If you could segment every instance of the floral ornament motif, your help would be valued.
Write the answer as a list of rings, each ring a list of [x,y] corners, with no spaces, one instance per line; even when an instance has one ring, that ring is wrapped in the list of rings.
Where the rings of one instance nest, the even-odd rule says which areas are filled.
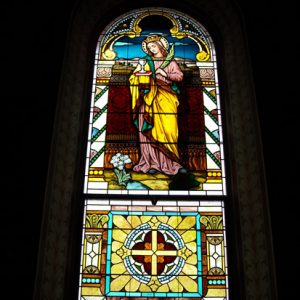
[[[130,174],[126,173],[125,166],[125,165],[130,163],[132,162],[128,155],[125,155],[121,153],[116,153],[118,154],[114,155],[110,161],[110,162],[114,167],[114,173],[115,173],[118,180],[118,184],[121,185],[126,186],[128,182],[131,178]]]

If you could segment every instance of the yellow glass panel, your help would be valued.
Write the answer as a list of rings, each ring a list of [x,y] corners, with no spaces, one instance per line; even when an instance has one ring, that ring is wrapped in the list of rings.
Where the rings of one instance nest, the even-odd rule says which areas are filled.
[[[183,287],[176,278],[175,279],[168,283],[168,285],[171,291],[174,292],[181,292],[183,291]]]
[[[123,246],[123,243],[117,241],[113,241],[112,244],[112,251],[115,252]]]
[[[113,222],[118,228],[123,229],[130,229],[132,228],[128,221],[126,220],[124,216],[118,215],[117,215],[113,217]]]
[[[226,297],[226,290],[224,289],[208,289],[207,296],[206,294],[207,299],[209,297]]]
[[[187,264],[189,263],[185,263],[184,268],[183,266],[182,272],[183,272],[188,275],[197,275],[197,268],[193,265]]]
[[[195,253],[197,249],[197,245],[196,242],[189,242],[191,243],[186,243],[186,247],[194,253]]]
[[[125,290],[128,291],[133,292],[137,291],[141,283],[136,280],[137,279],[132,278],[127,284],[125,287]]]
[[[123,261],[116,253],[112,253],[112,255],[111,260],[113,264],[117,264],[121,262],[123,262]]]
[[[164,223],[168,223],[167,222],[169,218],[170,217],[164,216],[158,216],[157,218],[160,222]]]
[[[86,256],[87,250],[87,241],[85,237],[84,242],[84,246],[83,255],[84,253],[83,258],[83,267],[82,265],[83,269],[86,267],[86,262],[87,254]]]
[[[182,222],[178,225],[177,229],[188,229],[192,228],[195,224],[196,223],[196,219],[195,216],[188,216],[184,218]]]
[[[111,269],[111,274],[122,274],[126,272],[126,270],[125,266],[123,262],[121,262],[121,263],[113,265]]]
[[[181,236],[185,243],[187,243],[195,240],[196,238],[196,231],[194,230],[189,230],[182,234],[182,236]]]
[[[180,216],[171,216],[168,221],[167,224],[175,228],[179,225],[182,220],[182,217]]]
[[[123,275],[119,276],[111,282],[110,289],[112,291],[118,291],[122,290],[127,283],[128,283],[131,278],[131,276],[126,275]]]
[[[198,286],[196,282],[189,277],[187,276],[177,276],[178,280],[188,292],[197,292],[198,288]]]
[[[146,223],[153,217],[151,216],[141,216],[140,220],[141,218],[141,223]]]
[[[121,230],[117,229],[114,229],[113,232],[113,239],[121,242],[124,242],[127,236],[127,234]]]
[[[196,254],[192,254],[191,256],[187,258],[186,263],[192,264],[193,265],[197,264],[197,255]]]
[[[133,229],[134,228],[140,225],[141,225],[141,221],[139,217],[137,216],[129,216],[128,215],[127,220],[131,225]]]
[[[168,285],[166,284],[163,285],[157,289],[157,292],[169,292],[169,290],[170,290]]]
[[[151,291],[150,287],[144,284],[141,284],[139,290],[141,292],[151,292]]]
[[[101,290],[97,287],[82,287],[82,295],[89,296],[100,296],[102,295]]]

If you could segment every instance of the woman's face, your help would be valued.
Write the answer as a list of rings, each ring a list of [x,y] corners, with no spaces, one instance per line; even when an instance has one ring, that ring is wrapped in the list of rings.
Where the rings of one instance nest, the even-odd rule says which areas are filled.
[[[147,47],[150,52],[154,55],[160,53],[161,53],[160,49],[156,43],[152,42],[151,42],[147,44]]]

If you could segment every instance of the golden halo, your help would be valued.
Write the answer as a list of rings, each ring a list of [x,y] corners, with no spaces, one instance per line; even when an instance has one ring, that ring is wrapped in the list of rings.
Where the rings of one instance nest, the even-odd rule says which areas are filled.
[[[162,36],[158,35],[149,35],[142,43],[142,47],[143,51],[147,54],[149,54],[149,52],[147,48],[147,44],[151,42],[155,42],[160,41],[165,49],[168,50],[169,46],[169,44],[166,38]]]

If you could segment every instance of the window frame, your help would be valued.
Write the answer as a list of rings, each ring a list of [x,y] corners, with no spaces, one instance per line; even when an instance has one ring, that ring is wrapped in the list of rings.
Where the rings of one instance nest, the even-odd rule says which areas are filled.
[[[227,155],[225,168],[227,176],[226,217],[228,245],[234,250],[234,255],[227,254],[229,269],[233,261],[238,261],[229,275],[231,292],[230,299],[242,299],[268,297],[264,299],[274,299],[276,292],[273,259],[267,255],[272,253],[271,234],[264,174],[264,170],[258,166],[263,165],[262,153],[250,64],[238,9],[229,1],[219,1],[217,6],[208,3],[198,3],[187,9],[186,1],[175,5],[174,8],[203,21],[215,42],[218,64],[220,91],[224,104],[222,110],[224,141],[224,151]],[[63,72],[53,139],[50,166],[46,194],[35,293],[35,299],[74,299],[77,295],[81,237],[81,224],[83,208],[83,175],[86,144],[81,142],[87,133],[89,104],[85,104],[85,99],[90,99],[90,86],[94,61],[94,45],[100,28],[104,28],[113,18],[122,13],[102,9],[100,4],[83,2],[78,4],[73,16],[73,25],[70,30]],[[238,67],[240,62],[244,63],[240,83],[235,83],[229,72]],[[242,118],[237,117],[240,112],[246,112],[241,108],[250,108],[246,116],[254,114],[253,122],[244,124]],[[256,259],[256,255],[261,255],[260,273],[254,272],[259,270],[252,264]],[[250,177],[245,169],[254,156],[255,162]],[[229,41],[240,48],[235,55],[229,51],[236,48],[227,45]],[[240,108],[236,106],[238,95],[242,95],[243,102]],[[85,42],[76,53],[78,39]],[[251,242],[245,233],[253,235],[258,238]],[[129,11],[138,6],[133,2],[125,11]],[[222,12],[228,10],[233,18],[229,19]],[[71,104],[69,96],[73,93],[78,93]],[[70,112],[67,108],[70,104],[78,107]],[[71,146],[70,157],[62,157]],[[256,219],[256,223],[251,230],[251,217]],[[92,16],[88,22],[80,28],[87,16]],[[246,83],[245,91],[237,91]],[[68,128],[75,131],[68,137]],[[234,288],[234,282],[241,283],[238,288]],[[242,169],[237,169],[238,162],[243,165]],[[195,11],[200,12],[199,17],[195,17]],[[230,39],[233,31],[234,35],[235,40]],[[76,60],[80,57],[84,57],[81,62]],[[251,186],[256,186],[255,191],[251,190]],[[209,199],[217,196],[205,196]],[[270,295],[266,295],[266,291],[270,291]],[[239,152],[244,150],[244,156]],[[63,223],[66,228],[60,228]],[[117,197],[109,194],[110,198]],[[246,131],[248,137],[243,136]],[[155,200],[156,196],[149,196]]]

